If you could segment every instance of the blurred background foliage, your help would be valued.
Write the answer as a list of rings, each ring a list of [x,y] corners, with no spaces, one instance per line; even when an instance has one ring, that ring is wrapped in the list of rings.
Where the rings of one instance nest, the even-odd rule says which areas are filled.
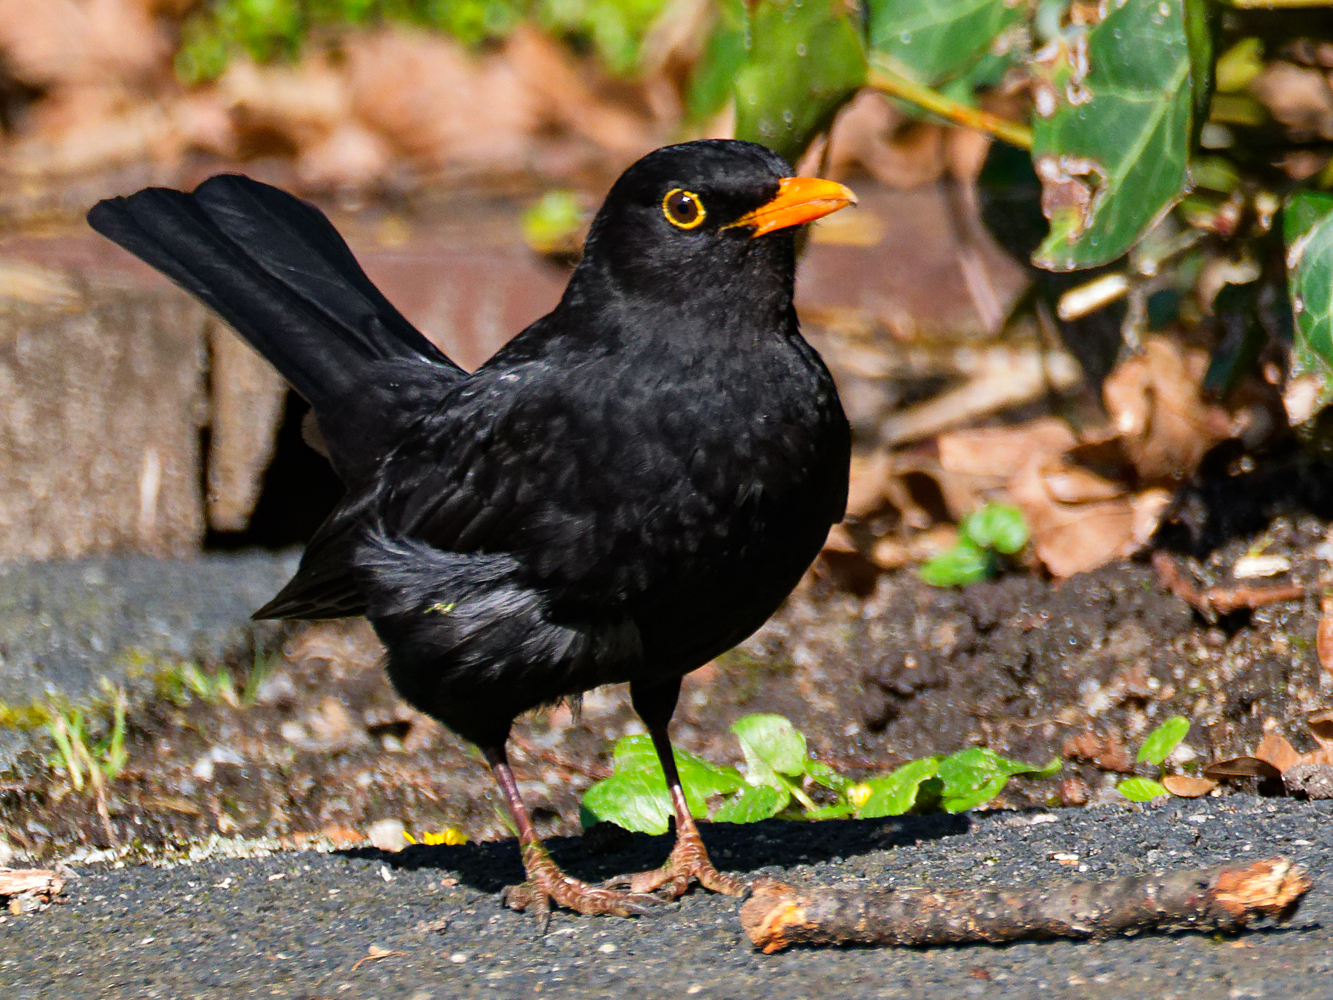
[[[181,27],[181,42],[174,66],[183,82],[195,83],[220,77],[232,55],[243,52],[258,61],[296,57],[309,35],[328,29],[397,22],[441,31],[471,47],[504,38],[521,20],[529,20],[579,47],[592,50],[608,70],[622,76],[636,72],[643,36],[662,12],[666,0],[209,0],[188,15]]]
[[[1234,439],[1246,453],[1295,437],[1315,454],[1333,450],[1319,420],[1333,390],[1333,0],[51,0],[0,0],[2,170],[24,185],[150,161],[171,166],[200,157],[209,169],[287,157],[290,185],[310,193],[384,193],[527,176],[529,186],[548,190],[525,220],[529,246],[569,260],[597,190],[634,157],[672,140],[731,135],[767,144],[804,170],[905,188],[934,182],[1025,269],[1031,287],[1011,302],[986,291],[976,240],[958,222],[965,262],[960,283],[995,339],[1019,330],[1076,358],[1097,416],[1070,422],[1072,434],[1015,429],[1015,454],[1030,453],[1029,431],[1049,448],[1037,487],[1017,468],[983,470],[997,486],[955,488],[961,473],[946,467],[979,443],[941,436],[959,424],[883,420],[865,448],[899,457],[869,465],[884,482],[843,547],[866,556],[892,531],[931,522],[906,499],[911,475],[935,476],[952,526],[990,502],[1018,504],[1040,561],[1057,576],[1087,568],[1150,539],[1170,495],[1193,476],[1211,446]],[[1120,537],[1055,545],[1075,520],[1106,524],[1111,504]],[[938,446],[928,461],[904,448],[926,439]],[[893,331],[878,330],[879,348],[892,348]]]

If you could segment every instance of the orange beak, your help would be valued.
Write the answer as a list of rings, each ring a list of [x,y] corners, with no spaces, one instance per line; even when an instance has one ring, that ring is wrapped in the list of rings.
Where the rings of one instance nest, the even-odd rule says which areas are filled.
[[[858,202],[855,194],[846,186],[830,180],[805,177],[782,178],[776,196],[770,201],[722,228],[754,226],[753,238],[778,230],[810,222]]]

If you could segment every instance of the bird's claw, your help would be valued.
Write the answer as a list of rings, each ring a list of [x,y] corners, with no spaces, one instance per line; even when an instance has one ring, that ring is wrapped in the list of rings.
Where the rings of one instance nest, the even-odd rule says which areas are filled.
[[[681,836],[667,861],[658,869],[615,877],[602,883],[603,887],[609,889],[629,889],[632,894],[656,894],[652,897],[669,901],[678,898],[688,890],[693,881],[708,890],[731,896],[740,895],[746,888],[745,883],[719,872],[711,862],[697,833],[692,836],[686,834]]]
[[[510,908],[518,911],[531,910],[545,927],[553,904],[585,915],[646,916],[665,901],[658,896],[636,892],[624,893],[605,887],[591,885],[564,874],[542,849],[529,849],[525,861],[529,879],[520,885],[505,888],[502,899]]]
[[[544,927],[549,922],[552,904],[586,915],[611,915],[623,917],[647,916],[666,901],[656,895],[620,892],[598,886],[594,886],[566,877],[561,885],[545,889],[530,881],[506,888],[502,899],[510,908],[519,911],[531,910]]]

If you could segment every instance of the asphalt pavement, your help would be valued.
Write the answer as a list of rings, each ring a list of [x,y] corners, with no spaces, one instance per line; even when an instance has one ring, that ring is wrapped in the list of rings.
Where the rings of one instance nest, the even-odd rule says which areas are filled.
[[[766,874],[794,882],[950,886],[1034,884],[1074,878],[1103,878],[1283,855],[1306,867],[1315,885],[1290,923],[1260,925],[1236,938],[1184,933],[1095,941],[1056,941],[927,949],[853,948],[756,953],[740,930],[736,900],[695,892],[651,917],[629,920],[556,913],[544,935],[531,917],[504,909],[498,890],[521,875],[514,842],[411,848],[393,855],[365,849],[331,854],[282,852],[161,865],[77,864],[60,902],[43,911],[0,917],[0,995],[8,999],[322,997],[355,1000],[542,997],[723,998],[1090,998],[1333,998],[1333,802],[1301,802],[1237,795],[1144,809],[1110,808],[913,817],[892,820],[707,827],[704,834],[720,867],[749,875]],[[556,858],[581,877],[596,879],[660,863],[668,841],[637,836],[618,845],[572,839],[554,842]]]

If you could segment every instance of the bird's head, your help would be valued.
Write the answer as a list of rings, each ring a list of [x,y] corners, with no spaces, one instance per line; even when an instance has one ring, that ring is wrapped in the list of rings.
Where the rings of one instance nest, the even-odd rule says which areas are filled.
[[[706,309],[720,300],[735,307],[767,301],[784,306],[790,303],[795,261],[793,234],[803,225],[857,201],[850,189],[833,181],[795,176],[787,161],[761,145],[735,140],[702,140],[657,149],[630,166],[613,185],[592,225],[581,268],[637,301],[689,311],[694,304]]]

